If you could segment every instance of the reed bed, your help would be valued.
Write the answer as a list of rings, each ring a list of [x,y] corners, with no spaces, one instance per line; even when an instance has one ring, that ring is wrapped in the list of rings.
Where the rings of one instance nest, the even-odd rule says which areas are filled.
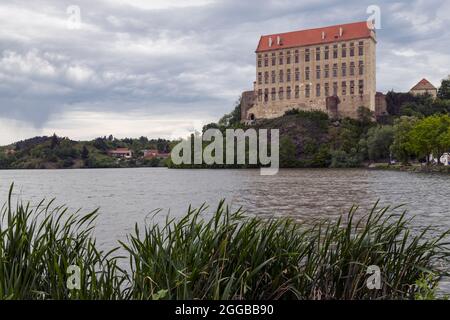
[[[1,210],[0,225],[0,299],[246,299],[257,300],[282,299],[413,299],[431,292],[448,267],[449,245],[447,232],[431,237],[429,227],[418,233],[411,232],[410,223],[404,213],[396,214],[394,209],[374,207],[368,214],[357,218],[358,207],[352,207],[348,214],[335,222],[325,221],[307,225],[286,218],[269,220],[246,216],[241,210],[231,211],[222,201],[211,216],[206,206],[196,209],[190,207],[182,219],[166,219],[165,223],[152,224],[141,227],[137,224],[132,234],[114,250],[106,252],[99,249],[92,234],[97,211],[82,216],[79,212],[70,214],[65,207],[55,207],[52,201],[46,204],[42,202],[35,207],[18,202],[14,207],[11,202],[12,187],[9,199]],[[367,287],[368,266],[378,266],[381,271],[381,290],[372,290]],[[67,286],[68,277],[67,268],[72,265],[80,266],[81,289],[70,290]],[[123,258],[117,255],[117,249],[127,252]],[[119,261],[127,266],[124,270],[118,267]],[[425,283],[427,287],[415,285]]]

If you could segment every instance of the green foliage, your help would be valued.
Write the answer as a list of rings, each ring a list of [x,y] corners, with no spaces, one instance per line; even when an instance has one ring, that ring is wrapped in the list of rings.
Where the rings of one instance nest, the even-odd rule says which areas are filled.
[[[280,139],[280,163],[281,167],[286,168],[293,168],[297,166],[297,160],[296,153],[297,155],[296,145],[292,142],[291,138],[286,136]]]
[[[402,107],[405,103],[414,102],[418,99],[416,97],[409,93],[398,93],[393,91],[389,91],[386,95],[387,110],[390,115],[392,115],[397,116],[401,114],[401,109]]]
[[[219,120],[218,124],[219,126],[230,127],[237,125],[239,125],[241,120],[241,102],[242,98],[238,98],[240,99],[235,103],[235,107],[233,111],[230,113],[225,115]]]
[[[126,138],[121,140],[113,138],[111,134],[108,138],[104,137],[100,137],[92,141],[73,141],[66,138],[61,138],[54,135],[51,137],[38,137],[18,142],[10,146],[6,147],[2,154],[0,149],[0,168],[14,168],[39,169],[49,168],[53,169],[58,168],[81,168],[85,167],[94,168],[130,167],[141,166],[149,166],[149,163],[143,159],[142,149],[156,149],[162,153],[169,153],[171,149],[170,141],[163,139],[149,139],[145,137],[141,137],[137,139]],[[134,159],[120,160],[110,156],[107,151],[118,147],[123,147],[130,148],[134,153]],[[158,166],[164,164],[158,160]],[[11,150],[15,152],[5,152]],[[150,166],[155,165],[152,162]]]
[[[77,214],[69,214],[66,207],[54,207],[51,201],[47,204],[43,201],[36,206],[24,205],[19,202],[14,206],[11,197],[13,188],[11,187],[7,204],[0,212],[0,299],[59,299],[117,299],[124,298],[126,293],[121,287],[124,281],[117,266],[117,258],[111,256],[114,251],[106,253],[97,249],[96,243],[92,235],[93,226],[97,213],[96,211],[83,216]],[[70,265],[79,266],[81,289],[70,291],[66,285],[69,276],[67,270]]]
[[[392,126],[377,126],[369,129],[368,134],[367,141],[367,145],[368,155],[370,160],[389,159],[390,152],[390,148],[393,142],[394,138],[394,130]]]
[[[414,295],[414,299],[417,300],[435,300],[437,299],[436,294],[437,293],[438,277],[432,273],[423,273],[420,278],[416,281],[415,285],[416,287],[416,291]]]
[[[390,149],[394,156],[404,164],[408,164],[408,162],[412,154],[412,147],[411,132],[416,123],[417,123],[418,119],[414,117],[401,117],[395,121],[394,128],[394,139]]]
[[[450,128],[450,116],[446,115],[438,116],[440,115],[435,115],[419,120],[410,132],[410,147],[418,156],[427,158],[431,154],[439,156],[450,147],[450,140],[448,139]]]
[[[450,100],[450,76],[446,77],[448,78],[442,80],[440,88],[438,90],[438,96],[441,100],[442,99]]]
[[[334,168],[350,168],[359,167],[363,164],[362,163],[363,160],[361,156],[362,155],[357,152],[356,148],[352,148],[349,153],[343,150],[335,150],[331,152],[331,167]]]
[[[374,113],[369,109],[363,106],[359,106],[357,110],[357,116],[360,123],[362,127],[368,127],[374,120]]]

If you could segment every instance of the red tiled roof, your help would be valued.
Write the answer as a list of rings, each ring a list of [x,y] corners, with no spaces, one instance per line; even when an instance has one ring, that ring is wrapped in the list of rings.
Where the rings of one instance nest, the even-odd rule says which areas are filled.
[[[108,152],[113,153],[117,153],[115,154],[124,153],[128,153],[131,151],[127,148],[118,148],[114,150],[111,150]]]
[[[416,90],[436,90],[436,86],[435,88],[428,80],[424,78],[411,89],[411,91]]]
[[[343,41],[357,39],[367,38],[371,36],[371,31],[368,27],[366,21],[362,22],[359,22],[325,27],[305,30],[262,36],[257,49],[256,52],[260,52],[278,49],[312,45],[327,43],[338,41]],[[282,44],[278,44],[278,38],[279,36]],[[340,28],[342,28],[342,36],[340,36]],[[270,46],[270,42],[272,42],[272,46]]]

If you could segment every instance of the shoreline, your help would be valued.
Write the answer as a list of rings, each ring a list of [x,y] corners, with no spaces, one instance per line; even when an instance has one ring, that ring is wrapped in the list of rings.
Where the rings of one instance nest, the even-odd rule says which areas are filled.
[[[369,170],[384,170],[399,171],[408,172],[431,173],[450,173],[450,166],[446,166],[440,165],[439,166],[435,165],[426,166],[414,164],[415,165],[399,165],[379,164],[372,164],[366,167]]]
[[[373,164],[355,167],[344,167],[346,168],[338,167],[335,168],[331,167],[325,167],[321,168],[317,167],[297,167],[299,168],[292,167],[278,168],[281,170],[355,170],[353,169],[384,171],[382,170],[407,172],[430,173],[450,173],[450,166],[425,166],[411,165],[407,166],[401,165],[393,165],[377,163]],[[236,168],[204,167],[174,167],[160,166],[156,167],[142,166],[143,167],[137,166],[133,167],[105,167],[91,168],[87,167],[81,168],[27,168],[0,168],[0,171],[49,171],[82,170],[98,170],[121,169],[158,169],[181,170],[258,170],[261,168]]]

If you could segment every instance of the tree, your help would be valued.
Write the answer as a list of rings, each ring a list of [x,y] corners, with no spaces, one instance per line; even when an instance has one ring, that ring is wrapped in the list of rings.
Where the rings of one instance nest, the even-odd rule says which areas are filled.
[[[51,149],[55,149],[58,145],[59,144],[59,140],[55,133],[54,133],[51,139],[51,143],[50,147]]]
[[[99,150],[106,152],[109,148],[107,144],[106,143],[104,138],[98,138],[94,140],[93,146]]]
[[[441,99],[450,99],[450,74],[447,78],[442,80],[441,85],[438,91],[438,97]]]
[[[89,158],[89,152],[86,146],[83,146],[81,154],[81,158],[85,160]]]
[[[408,164],[410,157],[413,153],[411,143],[411,132],[414,126],[418,122],[417,118],[413,117],[409,117],[403,116],[395,121],[394,126],[394,137],[393,142],[390,149],[394,156],[405,165]]]
[[[363,106],[359,106],[357,110],[357,115],[358,119],[364,127],[365,126],[366,126],[373,122],[374,118],[374,113],[369,109]]]
[[[241,119],[241,102],[242,98],[241,98],[235,103],[235,107],[234,110],[230,113],[225,115],[219,120],[218,124],[221,126],[230,127],[239,124]]]
[[[368,132],[367,144],[369,159],[372,160],[384,159],[388,159],[390,154],[390,146],[392,145],[394,138],[394,130],[392,126],[379,126],[371,128]]]
[[[297,163],[296,153],[296,145],[295,145],[290,137],[285,136],[281,138],[280,143],[280,161],[281,167],[285,168],[289,168],[296,167]]]
[[[439,159],[448,146],[447,140],[445,138],[450,126],[450,116],[446,115],[434,115],[421,120],[415,125],[411,131],[411,148],[420,156],[425,156],[428,164],[430,160],[429,157],[432,154]]]

